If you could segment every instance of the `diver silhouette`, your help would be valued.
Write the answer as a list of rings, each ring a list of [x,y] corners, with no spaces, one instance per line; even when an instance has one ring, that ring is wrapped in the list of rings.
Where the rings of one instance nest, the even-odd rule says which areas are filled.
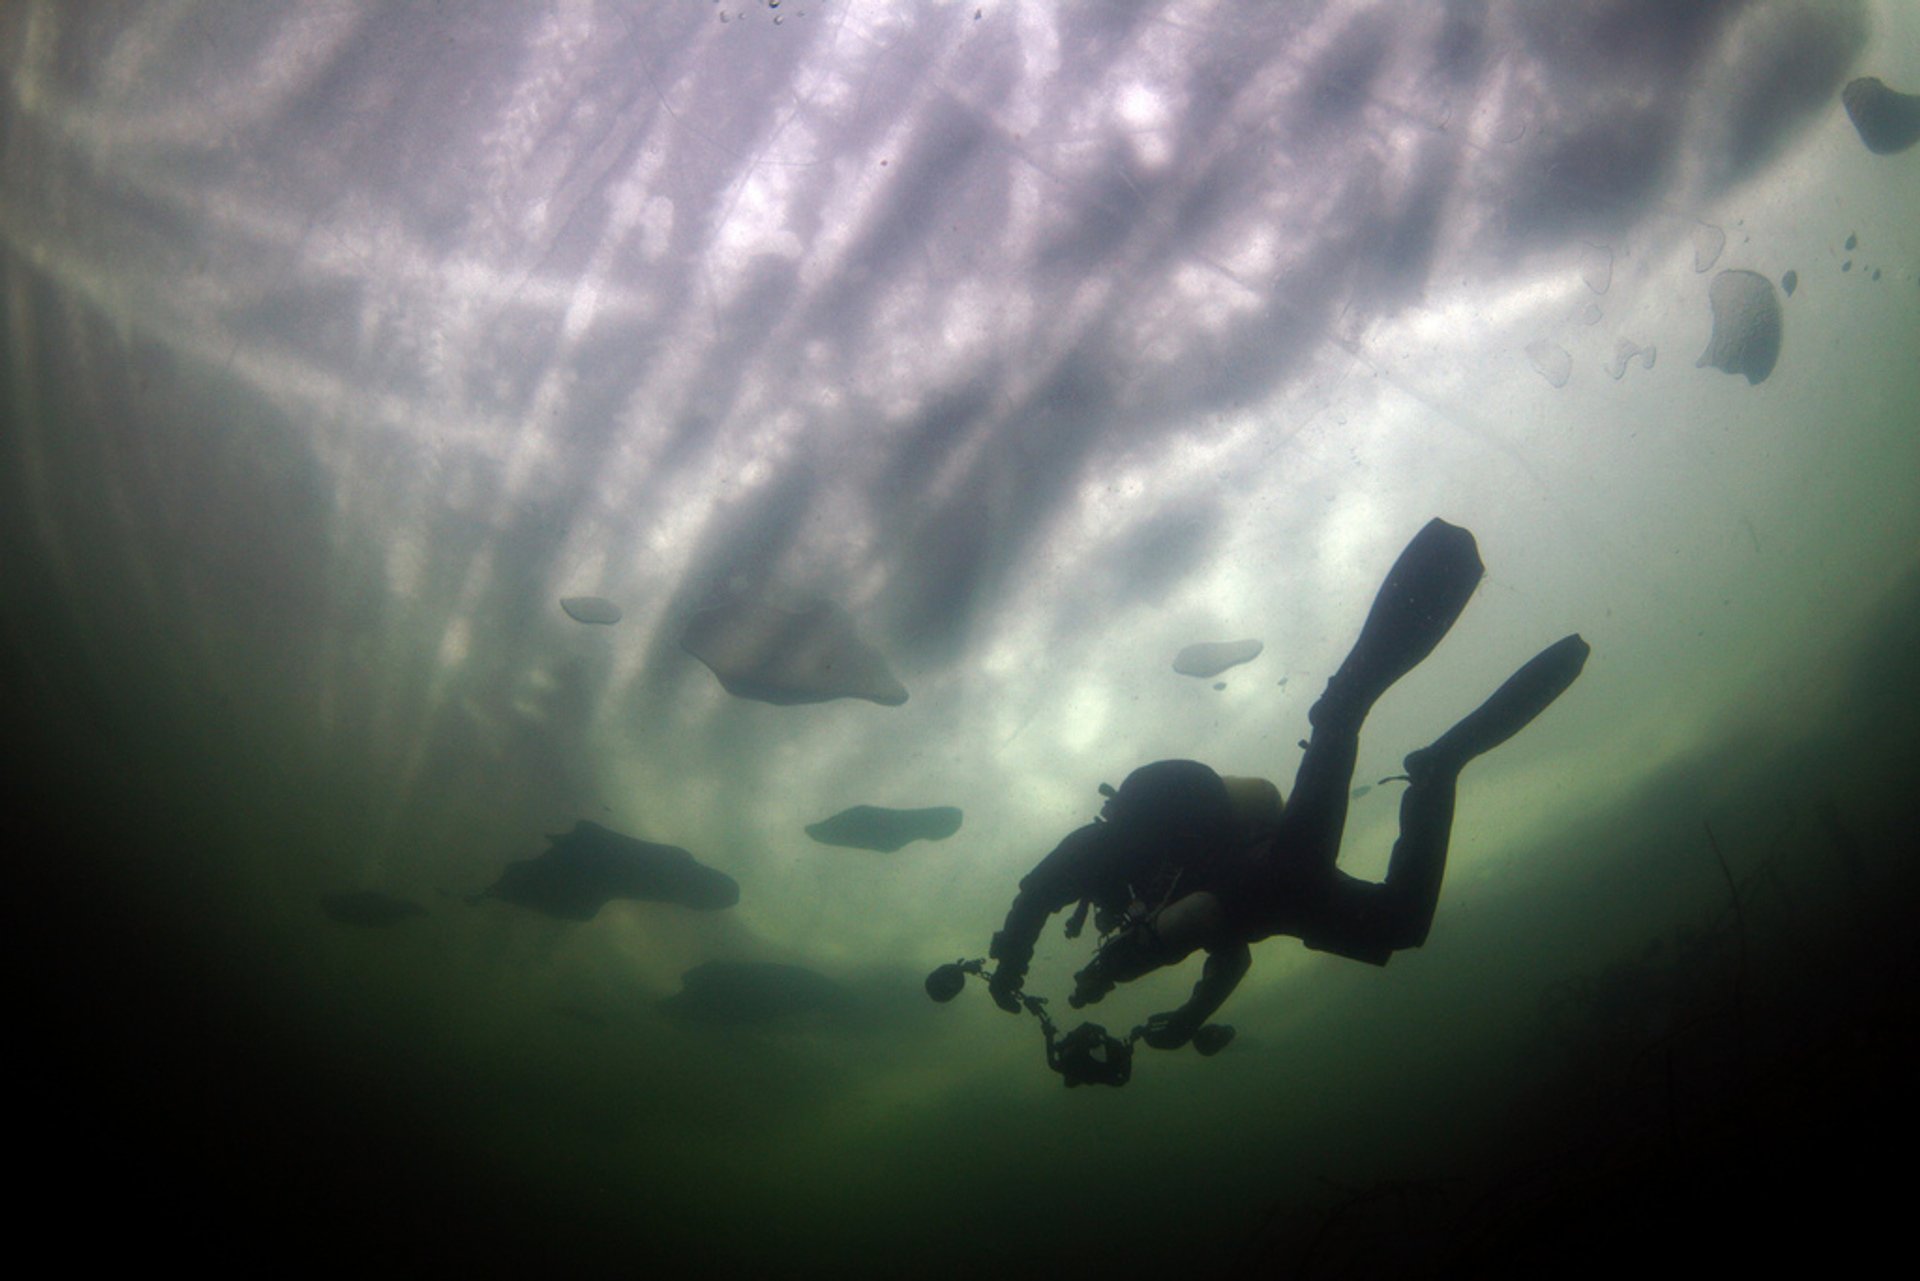
[[[1078,901],[1066,935],[1077,937],[1090,907],[1103,942],[1068,1000],[1075,1008],[1101,1000],[1113,987],[1205,950],[1204,970],[1184,1006],[1152,1017],[1123,1043],[1090,1023],[1075,1031],[1074,1052],[1105,1038],[1103,1065],[1138,1040],[1164,1050],[1192,1043],[1209,1055],[1224,1045],[1232,1029],[1207,1023],[1249,970],[1251,943],[1282,933],[1300,938],[1307,947],[1378,965],[1428,939],[1444,874],[1458,778],[1467,763],[1517,734],[1572,684],[1590,651],[1578,634],[1563,638],[1528,661],[1481,705],[1433,743],[1406,756],[1399,831],[1384,882],[1361,881],[1336,868],[1362,723],[1379,696],[1433,651],[1463,610],[1484,572],[1472,533],[1435,518],[1417,533],[1389,571],[1353,648],[1309,712],[1310,733],[1288,804],[1265,779],[1226,779],[1194,760],[1164,760],[1138,768],[1107,796],[1100,818],[1069,835],[1025,877],[989,952],[997,967],[987,976],[982,961],[944,967],[928,980],[929,993],[944,1001],[963,984],[961,971],[984,975],[1000,1008],[1042,1014],[1052,1065],[1075,1083],[1124,1083],[1125,1071],[1077,1076],[1057,1056],[1051,1025],[1022,987],[1039,933],[1050,915]]]

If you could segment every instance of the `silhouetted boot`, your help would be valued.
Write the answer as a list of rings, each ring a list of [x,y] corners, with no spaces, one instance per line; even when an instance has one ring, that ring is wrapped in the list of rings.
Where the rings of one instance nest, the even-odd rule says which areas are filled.
[[[1459,616],[1484,573],[1472,533],[1435,517],[1415,535],[1391,568],[1374,601],[1357,642],[1309,712],[1309,722],[1317,727],[1340,713],[1362,717],[1384,691],[1431,653]]]
[[[1445,774],[1456,775],[1467,762],[1509,740],[1549,706],[1580,675],[1591,647],[1576,633],[1558,641],[1528,661],[1501,685],[1486,701],[1427,748],[1417,750],[1405,758],[1406,773],[1414,781]]]

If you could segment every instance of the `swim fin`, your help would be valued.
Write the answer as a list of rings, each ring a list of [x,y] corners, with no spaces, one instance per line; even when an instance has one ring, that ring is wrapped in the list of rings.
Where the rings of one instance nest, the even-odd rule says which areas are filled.
[[[1580,675],[1591,648],[1577,633],[1555,642],[1518,669],[1485,702],[1429,746],[1406,757],[1407,774],[1417,779],[1422,772],[1450,769],[1456,772],[1472,759],[1508,741],[1557,699]]]
[[[1391,568],[1375,598],[1358,640],[1309,714],[1310,723],[1320,724],[1326,711],[1336,707],[1357,708],[1364,712],[1383,692],[1431,653],[1459,616],[1485,572],[1472,532],[1434,517],[1415,535]]]

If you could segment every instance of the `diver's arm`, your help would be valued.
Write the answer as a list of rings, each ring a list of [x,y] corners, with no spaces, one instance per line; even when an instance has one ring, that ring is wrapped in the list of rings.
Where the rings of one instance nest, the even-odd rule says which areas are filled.
[[[1187,1002],[1176,1011],[1150,1016],[1143,1038],[1154,1048],[1173,1049],[1187,1043],[1229,997],[1250,968],[1251,957],[1250,948],[1245,942],[1235,941],[1210,950],[1201,977],[1195,985]]]
[[[1160,968],[1178,963],[1202,947],[1210,953],[1229,947],[1233,937],[1218,897],[1205,891],[1184,896],[1144,919],[1138,918],[1106,940],[1089,965],[1076,975],[1076,989],[1068,1002],[1076,1008],[1100,1001],[1117,983],[1128,982]]]
[[[1018,997],[1040,933],[1050,915],[1091,892],[1106,840],[1104,825],[1094,822],[1072,832],[1022,880],[1001,930],[994,935],[988,954],[998,963],[989,985],[997,1004],[1016,1014],[1021,1008]]]
[[[1209,953],[1201,976],[1182,1011],[1195,1027],[1205,1023],[1226,1001],[1250,969],[1251,957],[1250,946],[1244,942],[1237,942]]]
[[[1038,936],[1047,919],[1065,903],[1051,903],[1051,896],[1038,890],[1028,888],[1024,885],[1010,908],[1002,928],[992,938],[988,954],[997,964],[989,985],[998,1004],[1017,1012],[1019,1005],[1012,995],[1020,990],[1029,966]]]

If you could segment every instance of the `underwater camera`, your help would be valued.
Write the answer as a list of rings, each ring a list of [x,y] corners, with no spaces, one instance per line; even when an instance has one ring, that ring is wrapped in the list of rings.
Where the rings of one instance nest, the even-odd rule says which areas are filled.
[[[1149,1036],[1148,1026],[1137,1027],[1125,1039],[1112,1035],[1101,1025],[1085,1021],[1063,1036],[1048,1015],[1045,998],[1015,992],[1018,1007],[1036,1017],[1046,1041],[1046,1060],[1050,1069],[1060,1074],[1069,1088],[1081,1085],[1124,1086],[1130,1080],[1134,1043]],[[984,958],[941,964],[927,975],[924,985],[928,996],[937,1003],[948,1003],[964,989],[968,974],[989,979]],[[1201,1056],[1210,1058],[1234,1038],[1232,1026],[1209,1023],[1192,1032],[1191,1043]]]
[[[1112,1036],[1100,1025],[1086,1021],[1056,1040],[1049,1036],[1047,1059],[1050,1067],[1063,1076],[1065,1086],[1091,1085],[1124,1086],[1130,1078],[1133,1050],[1132,1042]]]

